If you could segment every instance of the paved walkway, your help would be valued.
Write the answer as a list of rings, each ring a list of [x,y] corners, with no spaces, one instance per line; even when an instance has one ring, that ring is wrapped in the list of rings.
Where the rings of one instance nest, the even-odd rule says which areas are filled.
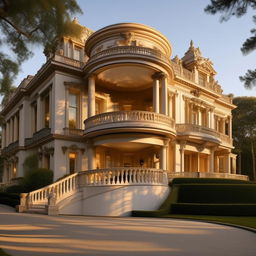
[[[80,256],[88,255],[92,256],[96,255],[123,256],[129,255],[138,256],[208,256],[256,256],[256,237],[255,233],[230,227],[199,222],[168,219],[146,218],[122,218],[100,217],[72,216],[50,216],[34,214],[20,214],[15,212],[10,208],[6,206],[0,205],[0,247],[15,256]]]

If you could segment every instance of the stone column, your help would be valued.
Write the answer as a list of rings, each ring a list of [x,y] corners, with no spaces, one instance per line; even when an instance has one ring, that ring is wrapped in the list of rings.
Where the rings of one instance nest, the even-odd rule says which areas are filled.
[[[230,162],[230,154],[231,153],[227,154],[226,159],[226,171],[227,173],[231,173]]]
[[[214,149],[211,149],[210,154],[209,162],[210,160],[209,165],[209,171],[210,173],[214,173]]]
[[[17,119],[17,115],[15,115],[14,118],[14,128],[13,126],[14,131],[14,133],[13,131],[14,136],[13,140],[16,141],[18,139],[17,126],[18,124]]]
[[[65,127],[68,128],[69,128],[69,90],[67,86],[65,88],[65,100],[66,98],[65,103]]]
[[[184,153],[186,142],[180,142],[180,172],[184,172]]]
[[[2,139],[1,143],[3,144],[1,144],[2,150],[4,148],[6,143],[5,144],[6,138],[6,127],[4,124],[2,127]]]
[[[42,129],[43,127],[43,122],[44,116],[43,118],[44,112],[42,106],[42,101],[40,95],[37,99],[37,118],[36,116],[37,120],[37,126],[35,130],[36,132]]]
[[[167,153],[168,149],[169,139],[165,139],[167,140],[164,140],[164,144],[161,149],[160,156],[160,169],[167,170],[168,157]]]
[[[201,153],[197,152],[197,172],[200,172],[200,154]]]
[[[232,138],[232,116],[230,116],[228,120],[230,122],[228,123],[229,129],[229,137]]]
[[[88,81],[88,118],[95,115],[95,82],[96,76],[93,74],[89,76]]]
[[[198,106],[198,125],[200,125],[201,127],[202,123],[202,113],[200,108]]]
[[[167,79],[167,75],[163,73],[161,75],[161,113],[165,115],[168,115],[168,90]]]
[[[159,109],[159,73],[156,73],[152,76],[153,80],[153,110],[155,113],[159,113],[160,112]]]

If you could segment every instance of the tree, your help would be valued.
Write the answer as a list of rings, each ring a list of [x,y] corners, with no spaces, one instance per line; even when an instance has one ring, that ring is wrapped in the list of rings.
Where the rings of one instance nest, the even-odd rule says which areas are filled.
[[[205,9],[206,12],[212,14],[221,13],[221,21],[225,21],[229,20],[232,16],[240,17],[247,13],[248,8],[252,8],[252,9],[256,10],[256,0],[211,0],[211,4],[207,5]],[[256,30],[255,28],[250,31],[252,35],[251,37],[247,38],[245,42],[243,44],[241,50],[244,55],[248,54],[256,49]],[[248,70],[246,74],[242,76],[239,77],[242,82],[244,82],[244,87],[248,89],[250,89],[255,86],[256,86],[256,69],[254,70]],[[254,15],[253,17],[253,21],[256,25],[256,15]]]
[[[77,36],[81,33],[81,27],[74,22],[71,21],[71,16],[77,13],[83,13],[75,0],[0,0],[0,84],[0,94],[7,95],[11,93],[13,80],[19,71],[22,62],[32,56],[32,53],[30,49],[32,44],[41,45],[48,51],[54,51],[58,38],[68,34],[70,35]],[[15,58],[12,58],[6,54],[6,45]]]
[[[255,151],[256,143],[256,123],[255,119],[256,113],[256,97],[237,97],[233,99],[233,103],[238,106],[233,111],[233,136],[235,149],[235,153],[238,153],[239,161],[241,161],[241,165],[243,174],[249,175],[253,180],[256,180],[256,165],[255,167],[256,161],[255,155],[256,149]]]

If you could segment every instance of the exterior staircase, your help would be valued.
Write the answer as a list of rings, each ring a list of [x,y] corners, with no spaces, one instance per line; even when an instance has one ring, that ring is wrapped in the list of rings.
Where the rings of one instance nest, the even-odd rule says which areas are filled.
[[[159,206],[168,194],[168,180],[166,171],[158,169],[135,167],[117,167],[119,168],[99,169],[81,172],[70,175],[52,184],[40,189],[27,193],[21,194],[21,202],[18,208],[19,212],[25,212],[46,214],[50,215],[67,214],[87,215],[88,213],[92,215],[100,215],[105,214],[113,216],[113,209],[117,203],[114,198],[119,198],[121,194],[124,201],[128,193],[135,201],[142,200],[144,204],[147,202],[145,208]],[[130,199],[129,200],[130,205],[136,205]],[[127,204],[127,202],[122,202],[122,204]],[[159,194],[160,190],[164,193]],[[113,198],[112,202],[109,198]],[[120,213],[122,216],[122,209]]]

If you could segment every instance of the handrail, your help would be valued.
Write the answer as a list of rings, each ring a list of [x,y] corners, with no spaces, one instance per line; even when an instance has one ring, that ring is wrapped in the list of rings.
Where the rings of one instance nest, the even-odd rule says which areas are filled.
[[[84,121],[85,126],[85,130],[86,129],[96,126],[96,125],[113,123],[120,122],[132,122],[137,121],[150,122],[159,123],[165,125],[170,126],[170,128],[174,128],[175,124],[175,121],[171,117],[153,112],[143,111],[117,111],[115,112],[107,112],[96,115],[89,118]]]

